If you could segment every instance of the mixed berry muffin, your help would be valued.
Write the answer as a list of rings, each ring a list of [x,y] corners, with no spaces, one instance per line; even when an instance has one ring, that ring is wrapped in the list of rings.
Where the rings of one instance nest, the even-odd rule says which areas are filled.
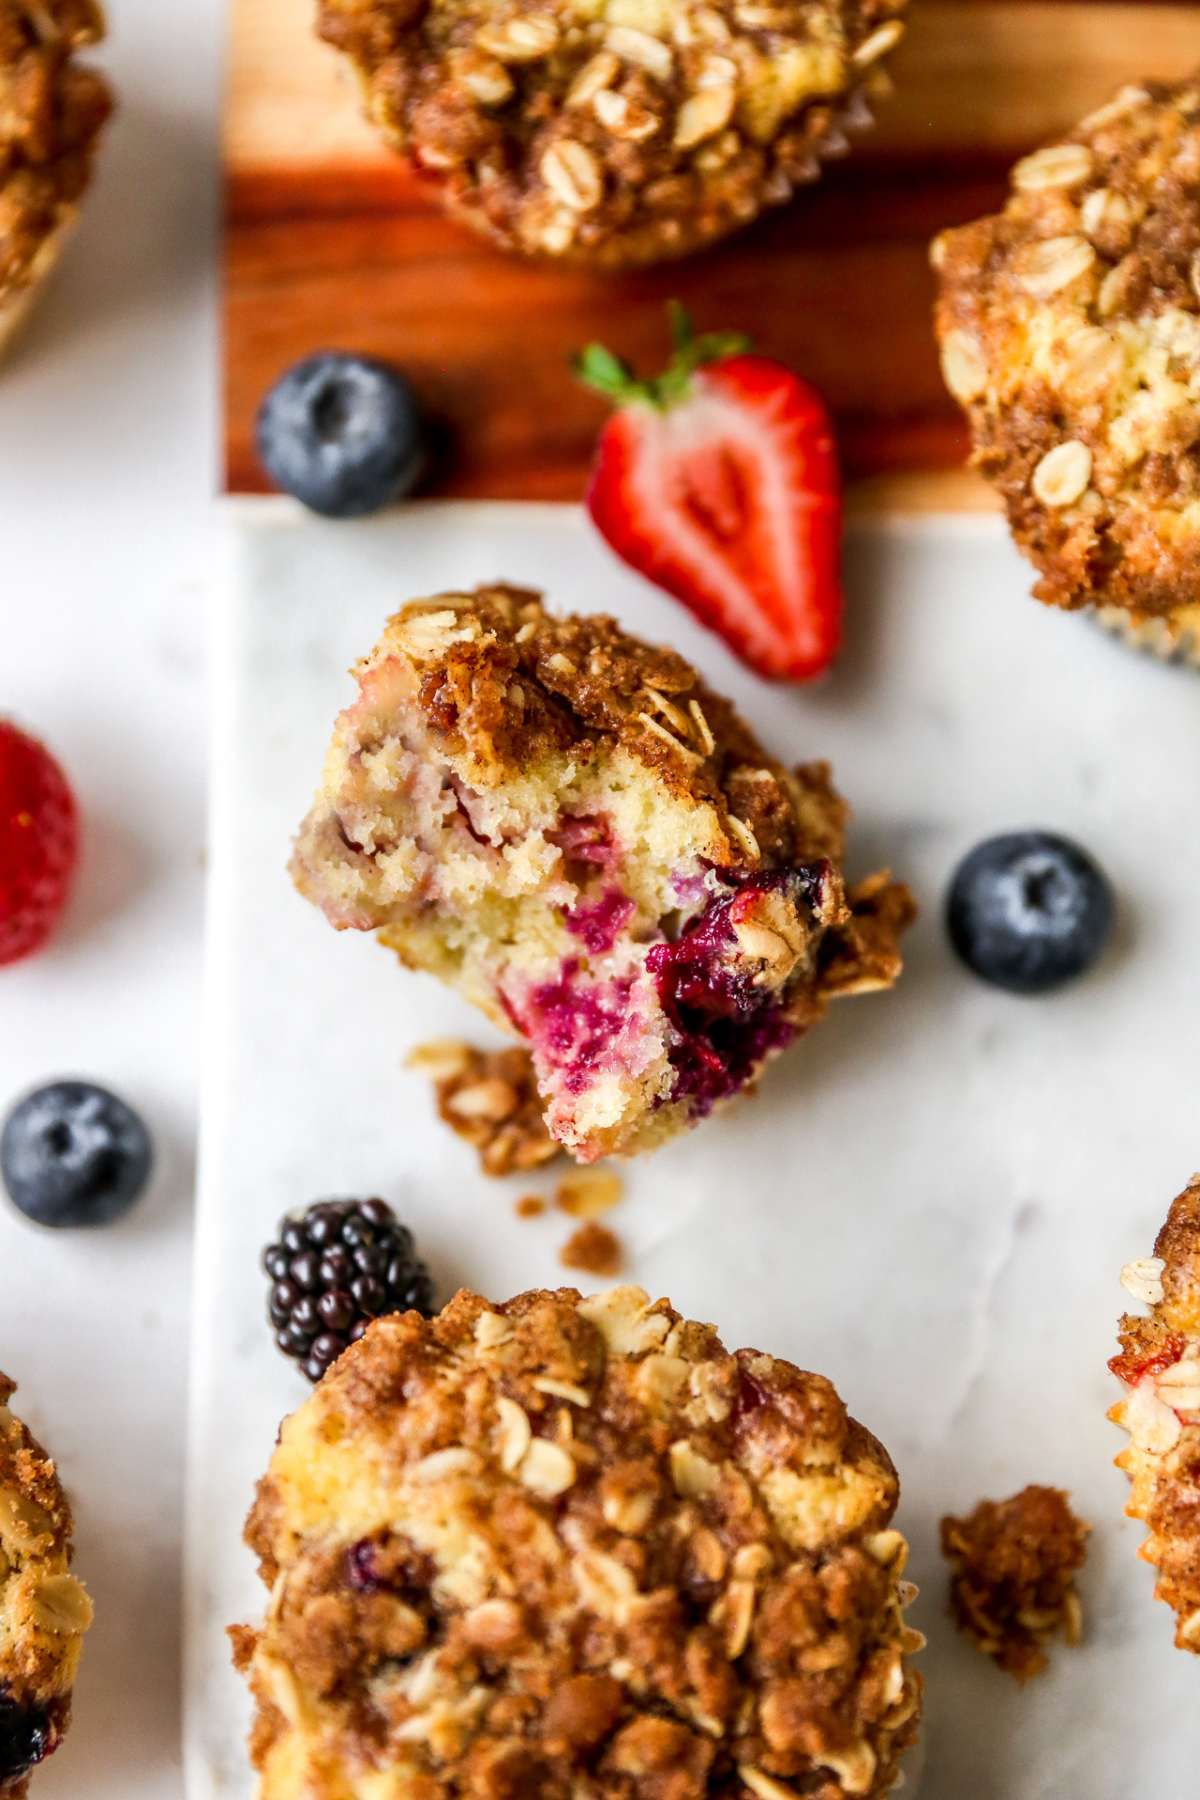
[[[975,463],[1003,495],[1015,539],[1039,570],[1037,597],[1055,606],[1116,608],[1133,620],[1167,620],[1194,604],[1200,585],[1200,79],[1177,86],[1150,83],[1126,88],[1065,138],[1025,158],[1013,172],[1011,196],[1002,213],[943,234],[933,249],[940,283],[937,323],[946,382],[971,419]]]
[[[95,0],[0,0],[0,348],[15,328],[37,288],[55,262],[87,186],[98,136],[112,108],[109,88],[100,74],[76,61],[76,52],[99,41],[105,33],[103,15]]]
[[[908,1660],[923,1640],[903,1624],[905,1540],[891,1524],[899,1486],[888,1454],[847,1412],[829,1381],[752,1350],[728,1354],[710,1326],[690,1322],[635,1287],[583,1299],[575,1290],[527,1293],[499,1307],[464,1291],[431,1323],[413,1312],[377,1321],[285,1424],[246,1528],[270,1597],[260,1629],[233,1628],[236,1659],[248,1672],[258,1708],[251,1742],[261,1800],[342,1800],[347,1794],[489,1800],[826,1800],[886,1794],[918,1729],[921,1685]]]
[[[72,1516],[52,1461],[7,1406],[15,1385],[0,1373],[0,1800],[24,1800],[32,1770],[56,1749],[68,1725],[72,1690],[85,1632],[90,1624],[93,1610],[85,1589],[70,1572]]]
[[[821,763],[790,771],[768,757],[734,711],[675,653],[640,643],[607,617],[551,617],[533,592],[501,585],[411,604],[391,620],[375,650],[356,668],[359,696],[337,721],[319,795],[299,832],[292,865],[296,885],[339,928],[372,931],[409,966],[435,973],[531,1048],[550,1133],[581,1161],[653,1148],[749,1085],[767,1062],[819,1017],[832,997],[891,986],[899,970],[898,934],[912,912],[907,891],[880,874],[847,892],[841,871],[845,809]]]
[[[350,57],[362,84],[368,113],[390,142],[440,185],[450,210],[511,250],[614,267],[679,256],[726,234],[817,176],[820,160],[845,148],[844,129],[869,122],[868,100],[886,86],[880,62],[900,39],[905,0],[506,0],[455,0],[434,7],[423,0],[320,0],[319,33]]]
[[[1200,1655],[1200,1414],[1200,1179],[1199,1175],[1175,1201],[1150,1257],[1129,1264],[1122,1274],[1122,1286],[1149,1309],[1145,1315],[1125,1314],[1120,1324],[1121,1353],[1108,1365],[1124,1384],[1125,1394],[1107,1415],[1130,1433],[1130,1444],[1116,1460],[1131,1480],[1131,1493],[1126,1511],[1150,1528],[1139,1554],[1157,1569],[1156,1597],[1165,1601],[1177,1616],[1176,1645]]]

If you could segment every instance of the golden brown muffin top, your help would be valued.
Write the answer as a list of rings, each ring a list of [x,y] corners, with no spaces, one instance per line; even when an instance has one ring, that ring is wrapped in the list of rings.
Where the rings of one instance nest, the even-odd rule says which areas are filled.
[[[111,110],[111,95],[103,76],[75,61],[75,52],[99,41],[105,32],[102,11],[92,0],[0,0],[0,300],[36,277],[38,255],[87,187],[97,137]]]
[[[719,1795],[791,1800],[790,1780],[820,1800],[885,1793],[916,1727],[920,1687],[905,1658],[921,1641],[902,1624],[904,1540],[890,1525],[899,1490],[891,1461],[875,1439],[850,1418],[829,1381],[752,1350],[728,1355],[711,1327],[690,1322],[635,1287],[584,1299],[574,1290],[529,1292],[500,1307],[464,1291],[432,1322],[411,1313],[374,1324],[286,1424],[246,1529],[273,1597],[263,1630],[236,1637],[260,1703],[253,1747],[267,1797],[334,1795],[347,1768],[402,1771],[416,1794],[690,1800]]]
[[[351,57],[363,82],[369,115],[421,168],[444,184],[450,205],[511,248],[615,265],[681,254],[749,219],[816,173],[816,162],[853,95],[875,90],[880,60],[899,40],[905,0],[514,0],[454,0],[434,6],[414,0],[321,0],[319,34]]]
[[[1061,607],[1110,604],[1137,614],[1166,615],[1194,602],[1200,582],[1200,78],[1174,86],[1150,83],[1127,88],[1061,140],[1026,157],[1013,171],[1011,196],[1002,212],[942,235],[933,249],[941,286],[937,321],[946,383],[970,415],[976,464],[1003,494],[1016,539],[1039,569],[1038,597]]]

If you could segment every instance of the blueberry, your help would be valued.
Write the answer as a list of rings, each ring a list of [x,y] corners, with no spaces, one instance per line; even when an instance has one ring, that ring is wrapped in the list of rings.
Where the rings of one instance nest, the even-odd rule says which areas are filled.
[[[149,1136],[140,1118],[120,1098],[93,1084],[72,1080],[53,1083],[28,1095],[13,1109],[0,1132],[0,1176],[15,1206],[32,1221],[52,1227],[100,1226],[118,1219],[137,1201],[145,1186],[154,1160]]]
[[[979,844],[959,865],[949,891],[946,918],[952,944],[964,963],[984,980],[1019,994],[1046,993],[1080,976],[1099,958],[1111,934],[1115,902],[1109,880],[1091,857],[1077,845],[1052,833],[1029,831],[998,836]]]
[[[397,371],[378,361],[346,353],[322,352],[298,362],[281,376],[261,402],[256,422],[256,444],[260,459],[277,485],[314,511],[336,519],[373,513],[413,490],[426,460],[422,424],[412,390]]]
[[[17,1781],[31,1771],[50,1752],[54,1744],[54,1731],[49,1715],[40,1708],[21,1704],[8,1697],[0,1683],[0,1791],[6,1790],[8,1783]]]

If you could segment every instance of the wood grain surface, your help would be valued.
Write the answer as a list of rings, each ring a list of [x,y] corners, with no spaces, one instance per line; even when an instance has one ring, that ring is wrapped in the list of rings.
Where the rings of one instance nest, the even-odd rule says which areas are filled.
[[[907,511],[988,504],[984,490],[961,470],[965,435],[940,381],[931,336],[927,243],[937,230],[992,208],[1003,196],[1007,165],[1033,144],[1064,129],[1122,82],[1144,76],[1179,77],[1200,63],[1200,6],[1149,0],[913,0],[909,34],[891,66],[897,89],[850,155],[790,205],[697,259],[625,276],[598,276],[525,262],[502,253],[443,216],[434,193],[410,175],[361,119],[356,89],[338,59],[312,36],[312,0],[234,0],[225,139],[227,226],[224,294],[226,484],[233,493],[269,487],[253,451],[253,417],[262,392],[287,364],[314,349],[335,346],[378,354],[403,366],[426,401],[441,445],[432,491],[475,498],[573,499],[581,494],[603,405],[573,384],[566,367],[572,349],[598,335],[625,355],[652,363],[663,353],[663,303],[678,295],[704,327],[739,326],[819,384],[836,410],[844,465],[859,509]]]

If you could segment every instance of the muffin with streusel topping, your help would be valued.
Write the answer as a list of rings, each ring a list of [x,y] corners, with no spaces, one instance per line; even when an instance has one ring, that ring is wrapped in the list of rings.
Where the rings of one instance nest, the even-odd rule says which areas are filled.
[[[575,1290],[530,1292],[498,1307],[464,1291],[432,1322],[412,1312],[375,1322],[284,1425],[246,1528],[270,1597],[263,1625],[231,1634],[258,1704],[251,1745],[262,1800],[340,1800],[346,1795],[614,1800],[835,1800],[887,1794],[918,1728],[920,1681],[909,1660],[923,1640],[903,1623],[905,1540],[891,1524],[899,1490],[893,1465],[876,1438],[850,1418],[829,1381],[752,1350],[728,1354],[711,1326],[693,1323],[634,1287],[582,1299]]]
[[[8,1406],[15,1385],[0,1373],[0,1800],[24,1800],[32,1770],[56,1749],[68,1725],[72,1692],[84,1635],[93,1612],[86,1591],[70,1572],[72,1517],[53,1462]]]
[[[529,590],[497,586],[415,602],[398,614],[356,672],[360,693],[337,721],[319,792],[295,842],[295,882],[337,928],[372,931],[409,966],[436,974],[531,1048],[550,1133],[581,1161],[653,1148],[740,1093],[839,996],[890,987],[900,970],[898,935],[913,913],[908,891],[882,873],[848,889],[842,870],[845,811],[823,763],[790,770],[768,756],[728,702],[709,689],[681,656],[630,637],[611,617],[553,617]]]
[[[1125,89],[1060,141],[1029,155],[1014,169],[1011,196],[1002,213],[943,234],[933,251],[940,282],[937,322],[945,378],[971,420],[975,463],[1003,496],[1016,541],[1038,568],[1037,597],[1058,607],[1116,609],[1127,636],[1149,621],[1146,642],[1176,651],[1186,642],[1200,584],[1200,84],[1200,78],[1175,86],[1150,83]]]
[[[319,33],[350,57],[363,86],[368,113],[390,142],[439,185],[450,210],[509,249],[612,268],[683,255],[731,232],[817,176],[821,159],[846,148],[845,129],[869,121],[869,99],[886,88],[881,61],[900,39],[905,0],[484,0],[404,0],[319,0]]]
[[[75,52],[99,42],[104,33],[103,15],[95,0],[0,0],[0,348],[14,331],[39,286],[56,262],[89,181],[98,136],[111,110],[110,90],[100,73],[78,62]]]
[[[1132,1482],[1127,1512],[1147,1525],[1150,1533],[1138,1553],[1158,1570],[1155,1594],[1176,1613],[1176,1646],[1200,1655],[1200,1515],[1195,1498],[1200,1490],[1200,1179],[1199,1175],[1175,1201],[1154,1246],[1154,1256],[1130,1263],[1122,1273],[1122,1285],[1148,1309],[1145,1314],[1125,1314],[1120,1325],[1121,1352],[1108,1365],[1125,1386],[1122,1398],[1108,1415],[1130,1433],[1130,1444],[1116,1460]]]

